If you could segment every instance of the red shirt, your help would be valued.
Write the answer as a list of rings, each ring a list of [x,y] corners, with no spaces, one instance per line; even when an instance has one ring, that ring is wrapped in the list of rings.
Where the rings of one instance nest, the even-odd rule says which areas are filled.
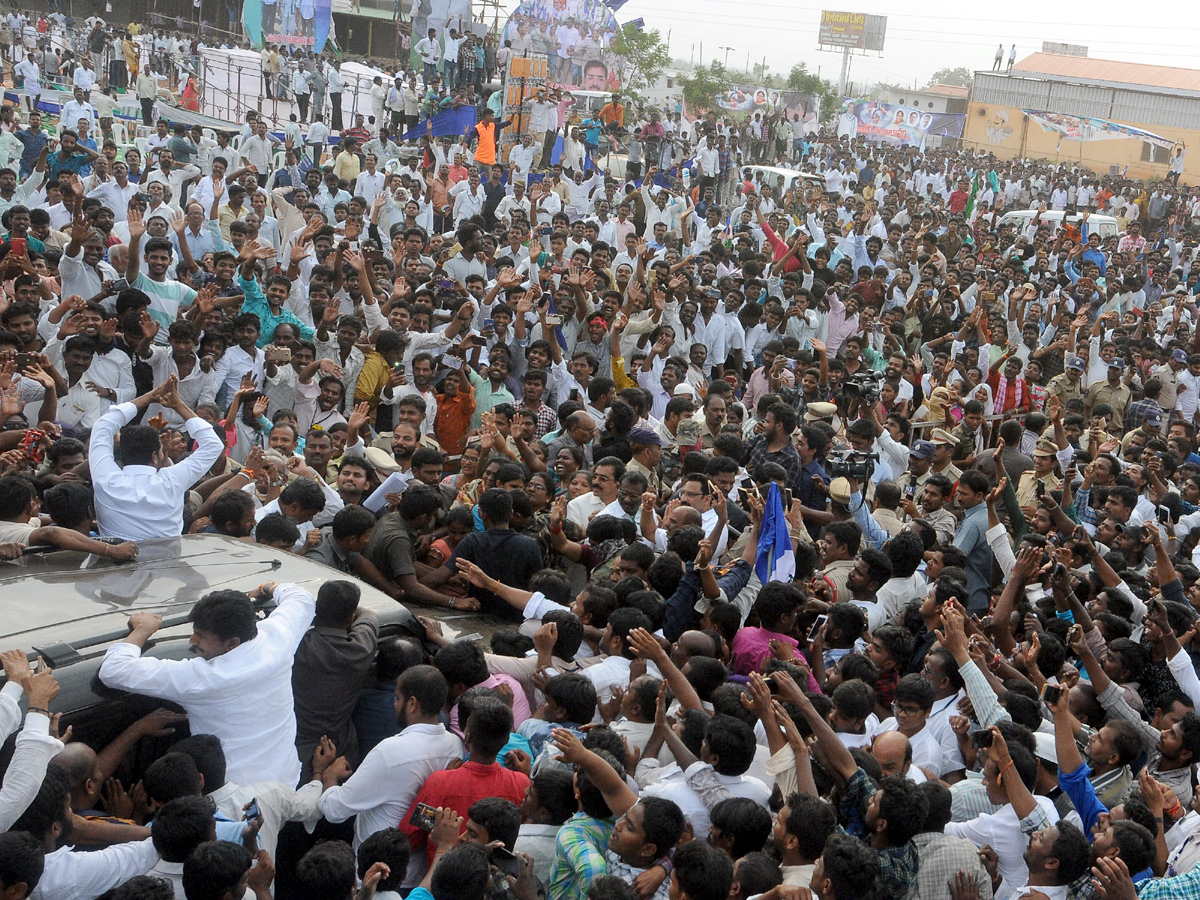
[[[498,797],[511,800],[520,807],[530,783],[530,778],[522,773],[509,770],[497,763],[486,765],[468,761],[458,768],[436,771],[429,776],[419,791],[412,806],[397,827],[409,838],[414,853],[424,846],[427,852],[428,862],[432,863],[435,848],[427,839],[429,833],[411,824],[412,813],[418,803],[425,803],[432,807],[449,807],[465,819],[471,806],[477,801],[486,797]]]

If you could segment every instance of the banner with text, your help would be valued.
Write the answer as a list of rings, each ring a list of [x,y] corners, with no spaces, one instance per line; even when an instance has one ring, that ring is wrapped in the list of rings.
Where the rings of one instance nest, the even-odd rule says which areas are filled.
[[[251,45],[256,49],[268,44],[304,47],[318,53],[322,51],[329,36],[332,23],[332,0],[244,0],[242,11],[242,25]]]
[[[848,101],[842,105],[838,130],[840,136],[861,137],[871,141],[897,145],[923,147],[929,136],[961,138],[965,126],[966,114],[937,113],[922,111],[910,107],[873,101]]]

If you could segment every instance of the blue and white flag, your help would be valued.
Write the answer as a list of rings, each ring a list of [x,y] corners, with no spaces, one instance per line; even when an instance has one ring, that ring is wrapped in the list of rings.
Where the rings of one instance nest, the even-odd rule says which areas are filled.
[[[629,0],[604,0],[603,5],[613,12],[618,11]]]
[[[795,573],[795,558],[778,485],[772,481],[766,500],[758,543],[755,571],[761,583],[793,581]]]
[[[644,18],[640,17],[625,23],[625,26],[631,26],[639,32],[644,30],[645,24]],[[620,1],[624,3],[624,0]]]

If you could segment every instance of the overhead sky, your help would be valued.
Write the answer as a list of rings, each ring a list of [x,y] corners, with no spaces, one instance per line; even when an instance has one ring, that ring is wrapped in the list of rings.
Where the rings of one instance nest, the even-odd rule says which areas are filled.
[[[792,4],[784,0],[628,0],[615,15],[620,23],[639,17],[666,36],[669,29],[672,56],[678,60],[700,62],[725,61],[728,45],[728,65],[741,69],[766,60],[768,73],[785,73],[799,60],[837,84],[842,53],[817,51],[818,26],[821,9],[883,15],[889,18],[884,53],[854,56],[849,77],[861,90],[863,82],[924,83],[939,66],[991,69],[997,43],[1004,41],[1006,63],[1009,48],[1015,41],[1019,58],[1041,49],[1042,40],[1088,45],[1090,57],[1194,68],[1200,37],[1200,7],[1184,4],[1173,6],[1165,17],[1161,8],[1146,7],[1141,15],[1127,5],[1105,0],[1078,8],[1032,0],[1012,0],[1004,4],[972,4],[934,0],[918,4],[873,0],[828,6]],[[516,0],[501,0],[510,11]]]

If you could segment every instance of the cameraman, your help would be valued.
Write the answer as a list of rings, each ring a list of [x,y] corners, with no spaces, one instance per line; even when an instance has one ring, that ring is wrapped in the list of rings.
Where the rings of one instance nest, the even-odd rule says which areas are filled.
[[[850,423],[846,429],[846,439],[856,455],[867,457],[874,465],[869,479],[872,485],[876,485],[885,480],[895,480],[895,475],[890,464],[882,459],[875,446],[877,424],[866,418],[859,418]],[[874,493],[869,488],[868,493]]]

